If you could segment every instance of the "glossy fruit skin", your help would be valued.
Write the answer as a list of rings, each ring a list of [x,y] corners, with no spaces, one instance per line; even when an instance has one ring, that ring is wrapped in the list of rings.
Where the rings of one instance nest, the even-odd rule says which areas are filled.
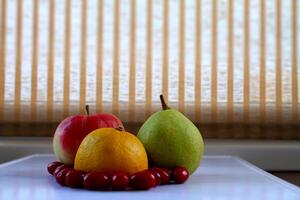
[[[54,169],[53,176],[55,176],[56,177],[59,172],[64,169],[68,169],[73,167],[72,166],[63,164],[63,165],[58,166],[55,170]]]
[[[139,172],[138,172],[130,176],[130,187],[134,188],[132,189],[143,190],[147,190],[151,188],[156,186],[156,178],[153,174],[153,173],[147,170]]]
[[[74,166],[76,170],[89,171],[97,171],[106,173],[111,174],[119,172],[123,172],[129,174],[131,174],[148,169],[148,160],[146,151],[143,145],[138,138],[134,135],[130,133],[123,131],[116,130],[115,128],[100,128],[102,129],[97,129],[86,136],[80,145],[77,152],[75,160]]]
[[[137,136],[144,145],[149,157],[149,159],[154,166],[157,166],[169,168],[173,168],[177,166],[182,166],[188,169],[191,175],[198,167],[204,152],[204,145],[202,137],[197,127],[186,117],[181,112],[168,108],[167,109],[155,113],[147,119],[138,132]]]
[[[85,174],[84,172],[72,169],[70,169],[67,173],[65,179],[65,185],[73,188],[81,188],[83,183],[83,179]]]
[[[54,152],[58,160],[63,163],[68,164],[74,164],[74,161],[77,150],[84,137],[95,129],[107,127],[117,128],[120,127],[124,129],[122,122],[115,116],[111,114],[98,114],[94,115],[79,115],[71,116],[63,120],[58,126],[55,132],[53,140],[53,146]]]
[[[57,167],[62,165],[62,163],[57,161],[54,161],[52,162],[47,165],[47,169],[49,173],[49,174],[53,175],[54,172]]]
[[[65,181],[66,175],[69,171],[70,170],[69,168],[65,168],[65,169],[60,170],[56,176],[55,176],[57,183],[58,183],[63,186],[67,186],[66,185]]]
[[[183,167],[176,167],[172,170],[172,174],[171,177],[173,178],[171,178],[175,183],[180,184],[184,183],[189,177],[189,173],[187,169]]]
[[[107,174],[100,172],[90,172],[85,175],[83,179],[83,186],[85,189],[92,190],[106,190],[109,186],[110,182],[109,177]]]
[[[150,172],[155,176],[156,182],[156,186],[161,184],[161,178],[160,173],[159,173],[156,171],[147,170]]]
[[[111,178],[111,185],[114,190],[125,190],[129,185],[129,179],[126,173],[120,172],[113,174]]]
[[[160,168],[163,169],[169,176],[170,177],[172,173],[172,170],[171,170],[167,168]]]
[[[157,167],[152,167],[154,168],[150,168],[149,170],[154,172],[158,174],[159,174],[159,180],[160,178],[159,184],[162,185],[168,184],[170,178],[169,171],[168,169],[159,168]]]

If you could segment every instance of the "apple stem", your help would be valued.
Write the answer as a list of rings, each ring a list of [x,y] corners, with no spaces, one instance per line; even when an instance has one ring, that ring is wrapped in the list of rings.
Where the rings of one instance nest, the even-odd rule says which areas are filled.
[[[114,128],[119,131],[124,131],[123,127],[119,126],[119,127]]]
[[[166,110],[171,108],[166,104],[166,103],[162,94],[160,96],[161,105],[163,110]]]
[[[90,112],[89,111],[89,105],[86,105],[85,107],[86,113],[89,117]]]

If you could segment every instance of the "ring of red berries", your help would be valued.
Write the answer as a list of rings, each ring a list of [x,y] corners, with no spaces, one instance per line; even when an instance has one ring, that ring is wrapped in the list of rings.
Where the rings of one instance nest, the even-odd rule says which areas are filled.
[[[154,167],[147,170],[141,171],[131,175],[121,172],[110,174],[99,172],[86,172],[75,170],[72,166],[68,165],[55,161],[50,163],[49,163],[47,167],[49,174],[53,175],[56,180],[60,185],[75,188],[82,188],[90,190],[147,190],[154,187],[159,185],[172,184],[181,184],[185,182],[189,177],[189,173],[187,169],[183,167],[176,167],[171,170],[164,168]]]

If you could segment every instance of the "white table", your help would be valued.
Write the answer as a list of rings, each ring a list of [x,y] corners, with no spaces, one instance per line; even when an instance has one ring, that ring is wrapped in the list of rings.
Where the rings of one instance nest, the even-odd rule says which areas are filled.
[[[100,200],[107,199],[134,200],[147,199],[151,200],[168,199],[176,200],[181,199],[188,200],[195,199],[199,200],[203,199],[208,200],[234,200],[241,199],[246,200],[250,199],[257,200],[300,200],[300,191],[298,187],[269,174],[247,162],[235,157],[225,156],[205,156],[200,167],[194,175],[183,185],[172,185],[160,186],[147,191],[112,191],[107,192],[95,191],[88,191],[81,189],[73,189],[61,186],[56,183],[53,177],[48,174],[46,168],[47,164],[55,159],[53,155],[34,155],[0,165],[0,200],[20,200],[44,200],[65,200],[70,199],[74,200],[85,199],[89,200],[94,199]]]

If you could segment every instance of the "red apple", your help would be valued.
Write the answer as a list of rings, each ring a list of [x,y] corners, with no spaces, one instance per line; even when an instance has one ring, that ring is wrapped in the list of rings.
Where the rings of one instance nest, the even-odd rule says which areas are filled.
[[[77,150],[84,137],[95,129],[109,127],[115,128],[119,128],[119,127],[124,129],[122,122],[118,118],[112,114],[101,114],[89,115],[88,106],[86,107],[87,115],[77,115],[68,117],[61,122],[58,126],[54,135],[53,142],[53,146],[54,152],[58,160],[63,163],[68,164],[73,164]]]

